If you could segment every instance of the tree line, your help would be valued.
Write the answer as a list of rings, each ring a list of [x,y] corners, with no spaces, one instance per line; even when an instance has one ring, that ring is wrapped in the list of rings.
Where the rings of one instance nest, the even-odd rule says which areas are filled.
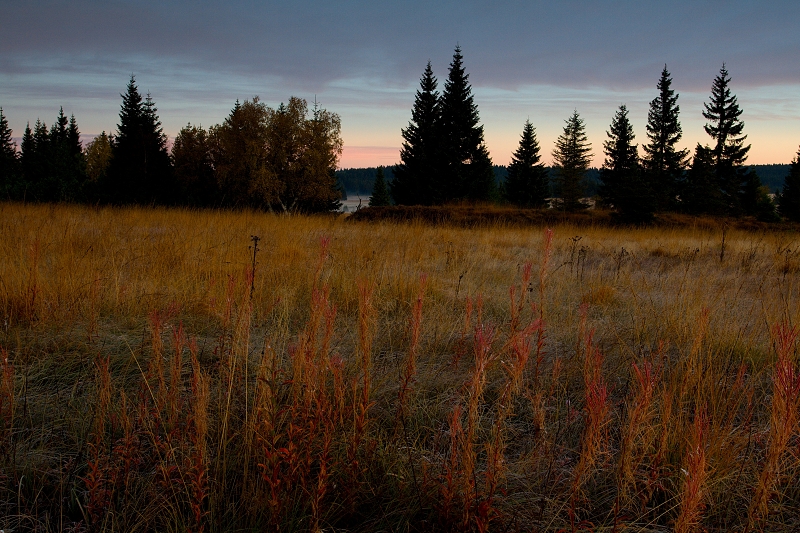
[[[678,101],[666,65],[656,86],[659,94],[650,104],[645,142],[641,154],[624,104],[615,113],[603,144],[604,162],[598,173],[588,167],[593,156],[584,121],[576,110],[569,116],[552,152],[553,167],[545,167],[533,123],[525,121],[518,146],[507,168],[492,165],[460,47],[456,47],[441,94],[429,61],[417,89],[408,127],[402,129],[401,162],[373,181],[373,188],[381,192],[372,204],[438,205],[453,202],[505,202],[526,208],[586,209],[586,197],[598,192],[600,204],[615,210],[624,221],[645,222],[661,211],[755,216],[768,221],[782,216],[800,221],[800,151],[792,164],[781,191],[773,201],[754,168],[745,165],[749,149],[738,102],[730,87],[731,79],[724,65],[713,81],[711,95],[703,110],[710,144],[696,146],[693,154],[676,147],[682,137]],[[294,96],[274,110],[256,98],[236,103],[224,122],[206,129],[190,124],[180,130],[170,151],[151,95],[142,96],[132,75],[122,99],[119,124],[113,134],[102,133],[83,148],[75,116],[67,118],[62,109],[51,127],[40,120],[26,127],[19,153],[0,107],[0,198],[22,200],[206,206],[242,206],[281,211],[321,212],[339,208],[343,191],[334,171],[342,151],[340,116]],[[498,181],[498,168],[506,175]]]
[[[142,96],[132,76],[122,97],[120,120],[115,134],[102,133],[82,148],[76,117],[67,119],[62,109],[50,129],[40,120],[25,129],[19,153],[0,107],[0,198],[43,202],[62,201],[157,205],[236,206],[285,211],[316,212],[335,210],[340,206],[341,193],[334,172],[342,150],[340,117],[314,104],[311,110],[304,99],[293,97],[276,109],[268,107],[256,97],[235,105],[223,123],[206,129],[189,124],[178,132],[170,154],[154,101],[149,95]]]
[[[667,211],[736,216],[748,215],[772,221],[779,215],[800,221],[800,150],[774,203],[756,172],[745,164],[749,150],[737,98],[731,91],[729,74],[724,64],[713,81],[710,99],[704,105],[705,131],[711,138],[710,144],[696,146],[693,155],[676,147],[683,136],[679,118],[678,94],[671,88],[672,78],[665,64],[657,85],[658,95],[650,104],[647,125],[647,140],[640,155],[626,105],[620,106],[612,119],[603,148],[605,158],[600,171],[599,201],[616,211],[621,219],[631,222],[647,222],[656,212]],[[567,120],[552,153],[553,169],[545,168],[534,127],[529,120],[525,122],[518,147],[512,156],[505,182],[498,188],[490,177],[492,164],[483,141],[483,131],[464,67],[461,49],[456,47],[443,92],[439,94],[430,61],[424,70],[412,109],[410,125],[402,130],[401,162],[393,168],[394,179],[388,183],[389,200],[396,204],[415,205],[441,204],[453,201],[503,201],[525,208],[544,208],[548,205],[570,211],[587,208],[587,177],[593,149],[587,139],[585,123],[576,110]]]

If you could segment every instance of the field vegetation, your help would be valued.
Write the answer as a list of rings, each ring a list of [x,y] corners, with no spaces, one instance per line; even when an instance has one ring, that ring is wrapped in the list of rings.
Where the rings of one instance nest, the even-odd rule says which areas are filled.
[[[790,230],[753,231],[708,225],[635,229],[565,221],[550,226],[489,223],[471,228],[413,222],[353,222],[341,217],[139,208],[110,208],[2,203],[0,219],[0,530],[26,531],[787,531],[800,530],[800,378],[797,343],[800,302],[800,235]]]

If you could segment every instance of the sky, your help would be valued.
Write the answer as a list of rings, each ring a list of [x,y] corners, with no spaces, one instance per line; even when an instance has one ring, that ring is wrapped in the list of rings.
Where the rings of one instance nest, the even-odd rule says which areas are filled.
[[[731,88],[742,108],[752,164],[789,163],[800,146],[800,1],[736,0],[470,1],[296,1],[112,0],[0,0],[0,103],[16,138],[38,118],[51,125],[62,105],[66,114],[74,114],[85,139],[117,128],[122,93],[132,73],[141,92],[153,95],[164,130],[172,139],[187,122],[206,127],[223,122],[235,102],[258,96],[272,108],[297,95],[341,116],[344,151],[338,166],[345,168],[395,164],[399,159],[402,128],[407,127],[419,79],[429,60],[442,89],[455,46],[460,45],[484,129],[485,140],[495,164],[508,164],[527,118],[534,124],[545,163],[552,162],[552,147],[574,109],[585,120],[596,167],[603,163],[603,143],[615,110],[625,103],[639,144],[646,143],[647,111],[662,69],[667,66],[679,97],[684,148],[709,143],[701,113],[714,80],[724,62],[732,79]]]

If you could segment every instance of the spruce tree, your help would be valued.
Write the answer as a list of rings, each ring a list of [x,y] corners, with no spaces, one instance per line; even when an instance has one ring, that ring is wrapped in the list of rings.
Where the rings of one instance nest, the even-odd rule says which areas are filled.
[[[514,153],[508,169],[508,175],[505,183],[504,194],[506,201],[512,204],[527,208],[536,208],[545,206],[549,190],[549,174],[541,160],[540,147],[535,134],[535,129],[528,119],[524,126],[518,148]]]
[[[384,168],[380,165],[376,171],[376,175],[373,187],[373,192],[369,199],[369,206],[387,206],[391,204],[391,199],[389,194],[384,176]]]
[[[583,201],[585,190],[584,177],[591,161],[591,145],[588,141],[584,123],[576,109],[572,116],[565,121],[566,124],[562,133],[558,138],[552,155],[556,172],[556,184],[561,200],[561,208],[568,211],[574,211],[588,207]]]
[[[49,170],[47,181],[48,200],[61,201],[69,201],[82,199],[85,179],[85,162],[83,157],[78,126],[74,114],[68,121],[61,107],[58,117],[49,132],[50,149],[48,166]]]
[[[601,184],[600,195],[614,206],[623,221],[637,223],[652,220],[654,208],[651,188],[642,175],[639,162],[637,147],[633,142],[635,137],[626,106],[622,105],[615,114],[607,134],[608,138],[604,143],[605,160],[600,172]]]
[[[394,167],[394,178],[389,186],[394,203],[401,205],[430,205],[434,200],[432,186],[439,176],[438,165],[439,126],[441,113],[436,80],[429,60],[420,81],[420,88],[416,93],[411,120],[407,128],[400,130],[404,140],[400,153],[401,162]]]
[[[52,175],[51,165],[52,161],[52,148],[50,136],[47,127],[38,117],[29,136],[27,129],[22,145],[22,158],[24,177],[23,187],[20,193],[21,199],[31,201],[49,201],[55,199],[53,195],[54,187],[50,179]]]
[[[659,210],[671,209],[676,206],[676,197],[687,166],[688,150],[679,150],[675,147],[682,137],[682,131],[678,118],[680,109],[677,104],[678,96],[671,88],[672,80],[665,64],[658,83],[659,96],[651,101],[648,114],[647,133],[649,142],[643,146],[644,156],[641,160],[645,178],[651,185],[656,204],[655,208]]]
[[[34,173],[36,156],[35,151],[35,141],[32,128],[28,122],[22,138],[21,145],[20,161],[21,165],[21,175],[16,185],[12,188],[11,197],[15,199],[24,200],[27,198],[27,194],[30,187],[30,180]]]
[[[469,76],[464,69],[462,51],[458,45],[455,50],[441,99],[441,150],[440,154],[441,168],[440,178],[435,181],[434,198],[440,203],[455,200],[487,201],[496,197],[497,193],[495,178],[489,153],[484,143],[483,128],[479,123],[479,116],[469,81]]]
[[[745,197],[752,193],[753,187],[744,187],[744,184],[753,177],[747,175],[747,170],[744,166],[750,146],[744,144],[747,136],[743,134],[744,123],[740,119],[742,112],[738,104],[737,97],[731,93],[729,85],[731,80],[724,64],[713,82],[710,101],[704,104],[703,117],[709,121],[704,128],[706,132],[714,141],[711,153],[714,163],[716,180],[725,209],[729,214],[741,214],[744,206],[755,205],[755,199]]]
[[[113,147],[113,156],[107,174],[105,188],[106,200],[116,203],[167,203],[174,193],[171,164],[166,148],[166,137],[162,130],[155,105],[149,94],[143,99],[135,82],[135,77],[131,76],[125,95],[121,95],[122,101],[119,124]]]
[[[8,199],[13,197],[13,193],[19,183],[21,171],[21,167],[16,145],[13,141],[10,127],[1,107],[0,108],[0,199]]]
[[[788,175],[785,177],[783,187],[778,199],[780,215],[788,219],[796,222],[800,222],[800,148],[797,155],[791,164]]]

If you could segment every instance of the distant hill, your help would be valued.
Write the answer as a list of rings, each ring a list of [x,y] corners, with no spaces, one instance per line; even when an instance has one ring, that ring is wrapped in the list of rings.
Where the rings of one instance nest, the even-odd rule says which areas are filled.
[[[768,165],[751,165],[750,168],[754,169],[760,178],[762,183],[770,188],[771,192],[777,192],[781,190],[783,186],[784,179],[787,175],[789,173],[790,165],[786,164],[772,164]]]
[[[336,171],[336,176],[339,182],[340,187],[345,191],[348,196],[357,196],[366,197],[371,196],[377,169],[377,167],[369,167],[367,168],[349,168]],[[388,184],[393,178],[393,171],[391,165],[384,168],[384,177]]]
[[[377,167],[370,167],[366,168],[350,168],[336,171],[340,186],[349,195],[366,197],[371,196]],[[750,168],[754,169],[759,176],[763,184],[769,187],[773,193],[782,190],[784,178],[789,172],[790,164],[771,164],[769,165],[751,165]],[[596,195],[600,184],[598,168],[590,168],[586,175],[587,197]],[[498,185],[504,182],[508,174],[506,166],[496,165],[493,168]],[[393,179],[392,166],[386,166],[384,170],[384,175],[388,183]],[[554,177],[554,170],[549,168],[551,180],[551,189]]]

